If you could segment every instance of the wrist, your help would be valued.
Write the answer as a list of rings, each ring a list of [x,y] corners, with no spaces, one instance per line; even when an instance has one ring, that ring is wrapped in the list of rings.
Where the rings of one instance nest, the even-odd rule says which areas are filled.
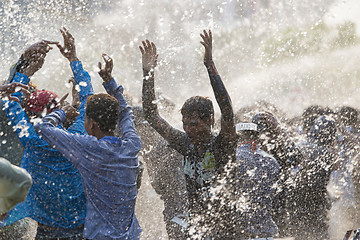
[[[154,69],[152,68],[143,68],[143,76],[145,77],[149,76],[148,77],[152,75],[153,75]]]
[[[35,71],[27,68],[23,70],[22,73],[23,74],[29,77],[29,78],[33,76],[32,75],[37,71]]]
[[[211,60],[204,60],[204,65],[206,66],[214,64],[214,62],[211,58]]]
[[[103,76],[102,78],[104,82],[108,82],[111,81],[112,77],[113,79],[112,75],[106,75],[108,76]]]
[[[77,61],[79,61],[79,60],[76,55],[74,56],[70,56],[68,59],[70,63]]]

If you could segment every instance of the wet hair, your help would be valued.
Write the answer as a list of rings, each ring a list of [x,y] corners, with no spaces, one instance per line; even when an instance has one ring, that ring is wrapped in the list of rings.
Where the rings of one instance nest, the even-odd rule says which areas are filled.
[[[211,120],[213,123],[214,117],[214,108],[212,102],[209,98],[201,96],[194,96],[186,100],[181,109],[181,114],[184,115],[190,115],[196,113],[202,121],[207,121]]]
[[[358,111],[354,108],[347,106],[342,106],[337,112],[340,118],[342,123],[347,126],[353,126],[357,124],[358,120]]]
[[[315,120],[315,121],[308,134],[312,141],[316,142],[319,145],[333,145],[336,139],[336,131],[337,133],[336,123],[334,119],[328,116],[324,115],[319,117]]]
[[[120,108],[118,100],[108,94],[101,93],[97,94],[88,97],[86,104],[86,115],[97,123],[101,131],[106,132],[115,130],[116,126],[119,116],[119,108]]]
[[[303,127],[304,133],[308,133],[310,129],[314,124],[316,120],[319,116],[325,115],[330,116],[335,113],[330,109],[331,108],[325,107],[325,108],[321,106],[317,105],[312,105],[305,109],[302,115],[303,123]]]

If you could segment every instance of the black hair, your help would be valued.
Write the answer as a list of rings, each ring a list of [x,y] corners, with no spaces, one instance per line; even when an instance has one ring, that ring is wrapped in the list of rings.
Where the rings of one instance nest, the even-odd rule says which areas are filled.
[[[358,113],[357,109],[356,109],[352,107],[346,106],[342,106],[337,112],[337,113],[340,117],[341,122],[345,125],[348,126],[353,126],[357,124],[358,118]]]
[[[313,125],[318,117],[323,115],[327,115],[330,116],[334,113],[331,109],[327,107],[323,107],[318,105],[312,105],[305,109],[302,115],[303,123],[303,127],[304,133],[308,133],[310,129]]]
[[[214,117],[214,110],[212,102],[209,98],[201,96],[194,96],[186,100],[181,109],[181,114],[184,115],[190,115],[194,113],[196,113],[202,121],[207,121],[211,120],[213,123]]]
[[[97,123],[101,131],[106,132],[115,130],[116,126],[119,116],[119,110],[120,106],[118,100],[108,94],[101,93],[97,94],[88,97],[86,104],[86,115]]]

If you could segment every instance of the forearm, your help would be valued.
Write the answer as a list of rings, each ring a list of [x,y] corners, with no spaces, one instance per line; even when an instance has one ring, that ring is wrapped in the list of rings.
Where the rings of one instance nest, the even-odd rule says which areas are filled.
[[[29,64],[29,62],[23,59],[23,56],[21,56],[17,62],[17,63],[13,65],[10,69],[10,73],[7,81],[5,82],[10,83],[12,83],[14,80],[14,76],[15,78],[16,73],[23,73],[26,68]]]
[[[74,61],[70,63],[70,66],[74,75],[75,84],[79,86],[80,91],[79,92],[79,96],[80,102],[86,101],[87,97],[93,94],[95,94],[94,93],[91,82],[91,78],[87,71],[84,70],[81,62],[79,61]]]
[[[206,68],[207,68],[210,80],[211,85],[213,89],[216,100],[220,108],[222,116],[222,118],[225,122],[229,122],[233,121],[234,117],[233,109],[232,106],[231,99],[220,76],[217,71],[215,65],[213,61],[210,62],[212,63],[209,63],[205,64]]]
[[[143,76],[144,74],[142,93],[142,101],[144,116],[151,126],[156,129],[156,124],[159,116],[159,112],[157,106],[155,102],[156,96],[155,97],[154,78],[154,72],[150,73],[150,71],[145,71],[144,69]]]
[[[182,154],[186,152],[184,144],[186,137],[185,133],[179,130],[174,128],[164,119],[160,115],[155,101],[154,78],[153,71],[149,77],[149,72],[144,71],[143,87],[142,92],[142,97],[143,111],[145,119],[149,122],[150,126],[156,130],[171,146]]]
[[[28,85],[30,81],[30,78],[28,76],[21,73],[17,72],[14,77],[12,81],[12,82],[16,82],[26,85]],[[20,91],[13,93],[12,96],[17,97],[20,101],[21,102],[23,98],[23,93]]]
[[[113,77],[110,81],[104,82],[103,81],[103,85],[108,94],[114,97],[118,100],[120,106],[119,113],[119,127],[121,126],[128,125],[123,123],[130,120],[131,124],[134,118],[134,117],[132,113],[131,108],[127,103],[123,95],[123,90],[124,90],[122,86],[117,84],[114,78]],[[123,128],[121,128],[122,132]]]
[[[65,158],[71,161],[76,164],[81,160],[81,157],[87,142],[88,142],[87,136],[77,134],[73,134],[66,131],[55,126],[65,120],[66,116],[65,112],[62,110],[58,110],[51,113],[42,119],[42,122],[36,125],[35,128],[36,132],[51,146],[54,146],[56,150],[57,150],[63,154]]]
[[[66,117],[66,112],[65,114],[64,110],[57,110],[43,117],[42,120],[43,123],[48,123],[52,125],[54,127],[58,126],[61,123],[65,121]]]
[[[4,105],[7,118],[10,122],[13,127],[15,132],[23,145],[24,147],[28,141],[37,136],[36,131],[35,133],[34,126],[30,122],[28,117],[25,112],[21,107],[19,103],[14,101],[5,101],[4,99]]]

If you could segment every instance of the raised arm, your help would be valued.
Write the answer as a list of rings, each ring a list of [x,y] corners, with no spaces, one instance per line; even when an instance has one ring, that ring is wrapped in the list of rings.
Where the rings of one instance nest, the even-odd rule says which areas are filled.
[[[84,70],[82,64],[79,60],[77,56],[75,44],[75,39],[66,28],[62,28],[60,31],[62,35],[64,40],[64,44],[63,46],[59,43],[56,44],[60,51],[63,56],[69,60],[71,69],[74,75],[74,79],[75,83],[79,90],[79,96],[80,104],[79,111],[80,115],[76,119],[74,123],[67,130],[74,133],[78,133],[82,134],[85,133],[84,123],[85,121],[85,106],[88,96],[93,95],[94,93],[91,82],[91,78],[87,71]]]
[[[145,118],[154,129],[173,147],[182,154],[185,154],[185,149],[183,145],[185,141],[186,137],[185,133],[179,130],[174,128],[164,119],[160,115],[157,107],[154,86],[154,70],[157,64],[157,57],[158,57],[155,44],[147,40],[142,42],[144,45],[139,47],[142,54],[143,79],[142,100],[144,114]]]
[[[1,98],[6,97],[10,99],[8,100],[18,101],[20,100],[16,97],[10,95],[13,94],[13,93],[21,91],[22,92],[27,92],[28,86],[17,82],[14,82],[10,84],[0,85],[0,96]]]
[[[220,133],[228,140],[233,142],[236,138],[236,130],[232,105],[230,97],[226,89],[224,84],[219,75],[215,66],[212,56],[212,33],[210,29],[208,32],[205,30],[200,35],[203,41],[199,42],[204,46],[205,50],[204,59],[204,64],[208,72],[210,80],[211,85],[213,89],[216,100],[220,108],[221,112],[221,129]]]
[[[111,74],[113,66],[113,60],[107,55],[103,53],[103,58],[105,62],[105,66],[103,69],[99,61],[99,67],[100,69],[99,74],[103,80],[103,85],[106,90],[108,94],[114,97],[118,100],[120,106],[119,111],[118,127],[120,131],[121,137],[123,141],[127,141],[128,145],[130,143],[134,148],[135,150],[140,151],[141,147],[141,141],[137,133],[133,122],[134,118],[131,108],[127,103],[123,95],[123,87],[117,84]]]
[[[16,82],[28,85],[30,81],[30,79],[37,71],[41,69],[44,63],[47,53],[52,49],[51,44],[55,44],[58,42],[43,40],[30,46],[25,50],[17,64],[12,68],[9,78],[7,82],[9,83]],[[21,92],[16,92],[13,96],[18,98],[22,102],[23,95]]]

